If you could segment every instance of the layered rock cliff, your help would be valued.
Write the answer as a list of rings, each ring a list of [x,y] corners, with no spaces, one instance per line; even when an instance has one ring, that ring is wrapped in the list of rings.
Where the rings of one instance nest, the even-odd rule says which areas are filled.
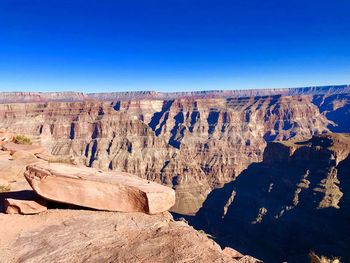
[[[350,134],[327,134],[304,141],[272,142],[268,144],[264,152],[263,162],[251,165],[234,181],[227,184],[222,188],[212,191],[196,216],[197,227],[201,227],[216,237],[221,244],[234,246],[261,258],[267,262],[307,262],[307,254],[312,250],[324,255],[341,257],[343,262],[348,262],[350,258],[348,247],[350,229],[348,224],[350,217]]]
[[[232,180],[238,175],[251,163],[261,161],[266,142],[294,138],[298,139],[306,138],[335,129],[345,131],[349,128],[344,120],[347,116],[349,108],[349,100],[343,99],[348,97],[349,86],[338,87],[326,87],[295,89],[244,91],[220,91],[185,93],[167,93],[145,92],[96,94],[63,94],[45,93],[28,96],[23,93],[13,96],[0,94],[0,128],[8,128],[17,132],[31,136],[33,141],[41,143],[50,153],[60,156],[73,156],[76,162],[101,169],[110,169],[128,172],[176,188],[177,202],[173,210],[185,214],[195,213],[201,206],[207,195],[212,189]],[[28,102],[32,96],[36,98],[35,103],[3,103],[6,102]]]

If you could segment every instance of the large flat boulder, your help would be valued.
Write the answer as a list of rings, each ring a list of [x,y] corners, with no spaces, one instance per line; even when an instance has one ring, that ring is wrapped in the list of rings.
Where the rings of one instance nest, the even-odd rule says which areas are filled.
[[[35,192],[39,195],[49,200],[101,210],[128,212],[142,212],[154,214],[166,211],[174,205],[175,201],[175,191],[168,187],[152,182],[145,180],[129,174],[120,172],[103,172],[92,168],[80,167],[64,164],[50,163],[48,164],[42,164],[28,165],[25,173],[25,177]]]

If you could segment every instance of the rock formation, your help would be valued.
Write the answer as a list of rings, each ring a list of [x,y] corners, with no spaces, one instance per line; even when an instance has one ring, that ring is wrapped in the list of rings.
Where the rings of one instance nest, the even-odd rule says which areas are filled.
[[[27,165],[27,170],[24,175],[31,186],[37,194],[49,200],[101,210],[127,212],[142,212],[152,214],[168,211],[175,203],[175,191],[169,188],[153,182],[148,181],[126,173],[118,172],[104,172],[90,168],[78,167],[64,164],[52,163],[48,164]]]
[[[348,98],[350,88],[345,86],[290,89],[172,93],[142,92],[97,94],[47,93],[37,94],[18,94],[2,93],[0,108],[0,128],[8,128],[18,133],[30,136],[33,142],[38,142],[52,155],[94,168],[127,172],[172,187],[176,190],[176,203],[173,211],[184,214],[193,214],[199,209],[211,190],[231,181],[252,163],[261,161],[266,142],[275,140],[302,139],[334,130],[346,132],[350,129],[346,121],[350,106]],[[9,104],[14,101],[27,103]]]
[[[25,181],[23,172],[28,164],[26,175],[34,189],[44,196],[49,193],[57,196],[60,201],[85,205],[96,204],[102,209],[115,208],[119,210],[146,212],[153,213],[163,211],[165,207],[169,208],[174,202],[174,190],[123,173],[109,172],[100,172],[91,168],[77,167],[60,164],[49,163],[32,153],[36,145],[26,147],[30,152],[25,151],[20,146],[18,151],[10,152],[0,148],[0,182],[9,186],[0,190],[0,223],[1,227],[0,250],[0,262],[146,262],[226,262],[257,263],[261,261],[228,248],[222,249],[202,232],[198,232],[182,221],[175,221],[168,212],[157,213],[157,215],[147,215],[143,213],[128,213],[82,210],[77,207],[73,209],[51,202],[47,203],[33,192]],[[131,203],[125,204],[129,200],[137,201]],[[112,186],[108,194],[108,185]],[[50,209],[53,205],[57,209]]]
[[[251,257],[243,256],[237,257],[238,251],[234,254],[225,252],[213,241],[204,234],[196,231],[185,223],[180,221],[174,221],[168,212],[152,216],[141,213],[127,213],[92,211],[55,209],[38,215],[28,216],[0,214],[1,233],[0,246],[0,261],[9,263],[22,262],[147,262],[210,262],[255,263],[261,262]]]
[[[318,254],[341,257],[343,262],[348,262],[350,258],[348,246],[350,229],[348,222],[350,215],[350,134],[327,134],[320,136],[315,136],[309,140],[298,141],[274,142],[269,143],[265,149],[263,162],[250,165],[235,181],[227,184],[222,188],[212,191],[196,216],[197,227],[204,229],[217,238],[220,244],[226,246],[232,246],[268,262],[308,262],[307,256],[310,251],[316,251]]]

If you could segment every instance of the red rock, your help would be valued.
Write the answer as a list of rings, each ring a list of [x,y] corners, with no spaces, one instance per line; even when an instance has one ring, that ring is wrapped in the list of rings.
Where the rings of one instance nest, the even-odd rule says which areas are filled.
[[[45,149],[40,146],[36,145],[30,145],[18,144],[11,142],[6,142],[2,144],[2,149],[6,151],[10,151],[13,155],[15,152],[22,151],[31,152],[29,153],[35,154],[44,153],[45,151]]]
[[[172,219],[170,214],[166,212],[151,216],[141,213],[125,213],[79,210],[54,209],[38,215],[28,216],[16,216],[0,214],[1,235],[0,242],[0,248],[1,262],[11,263],[26,262],[72,262],[76,263],[85,262],[141,262],[148,263],[175,262],[234,263],[241,262],[230,257],[223,253],[219,245],[205,235],[199,234],[196,230],[184,223],[180,224]]]
[[[49,200],[102,210],[128,212],[142,212],[154,214],[166,211],[174,205],[175,201],[175,191],[168,187],[136,177],[126,173],[116,172],[102,172],[95,169],[83,167],[78,167],[62,164],[53,163],[51,164],[44,164],[28,165],[25,174],[26,179],[37,194]]]
[[[5,212],[8,214],[36,214],[47,210],[46,201],[40,198],[39,200],[39,198],[35,200],[19,200],[7,198],[4,202],[5,208]]]

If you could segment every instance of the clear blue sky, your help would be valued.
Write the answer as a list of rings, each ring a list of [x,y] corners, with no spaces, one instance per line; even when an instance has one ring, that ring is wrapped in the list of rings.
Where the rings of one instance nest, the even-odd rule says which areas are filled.
[[[0,0],[0,91],[51,91],[72,90],[88,92],[139,90],[178,91],[182,90],[237,89],[273,87],[287,87],[350,83],[350,0],[239,0],[116,0],[112,1],[92,0]]]

